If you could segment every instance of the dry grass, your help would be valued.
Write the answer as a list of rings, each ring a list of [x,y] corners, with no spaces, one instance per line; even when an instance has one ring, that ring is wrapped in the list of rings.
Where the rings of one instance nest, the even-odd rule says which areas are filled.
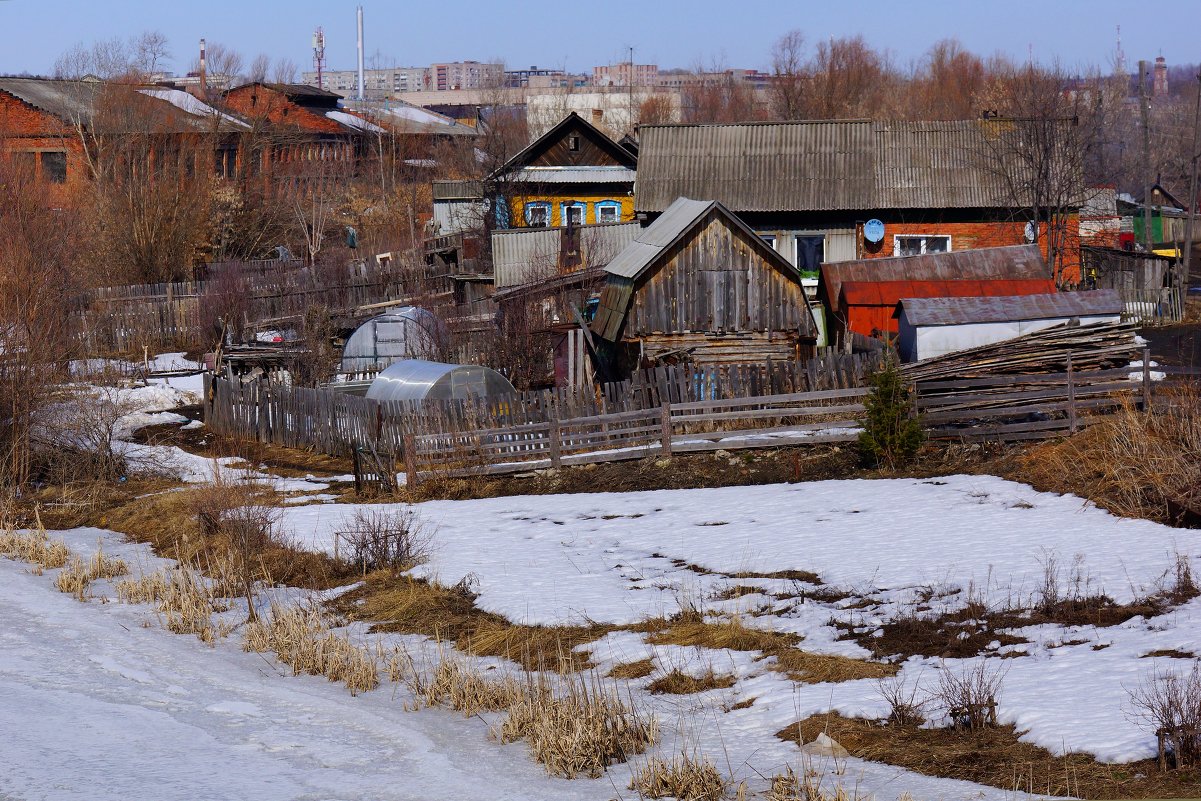
[[[464,587],[446,587],[429,581],[387,571],[377,571],[367,575],[363,585],[342,595],[335,603],[335,609],[349,619],[373,622],[372,631],[422,634],[442,640],[452,640],[457,648],[473,655],[498,657],[517,662],[529,670],[575,671],[588,666],[587,655],[574,650],[577,646],[595,641],[619,627],[602,624],[554,627],[513,624],[500,616],[479,610],[474,604],[474,596]]]
[[[1201,450],[1201,388],[1192,382],[1161,390],[1153,414],[1145,414],[1130,403],[1069,439],[1034,448],[1023,461],[1018,478],[1043,489],[1079,494],[1121,516],[1144,518],[1177,525],[1201,525],[1201,461],[1195,457]]]
[[[653,658],[649,658],[633,662],[617,664],[607,674],[609,678],[625,680],[632,680],[646,677],[655,671],[655,664]]]
[[[294,675],[307,674],[325,676],[330,682],[343,682],[353,695],[375,689],[379,683],[377,661],[370,648],[353,643],[345,636],[331,632],[324,614],[315,606],[284,607],[273,603],[268,621],[259,620],[248,623],[244,635],[244,650],[260,652],[274,651],[280,660],[291,667]]]
[[[428,682],[413,687],[420,700],[430,705],[445,704],[467,716],[472,716],[485,712],[498,712],[506,710],[518,703],[528,690],[527,685],[511,675],[491,676],[453,656],[443,655]]]
[[[0,555],[30,563],[41,569],[53,569],[63,567],[71,556],[70,550],[61,539],[51,540],[45,530],[40,528],[34,530],[18,531],[11,528],[0,529]]]
[[[205,536],[197,517],[197,511],[212,491],[206,488],[188,488],[127,499],[92,522],[97,525],[122,533],[134,541],[150,544],[157,555],[187,564],[201,566],[205,573],[212,575],[221,570],[225,571],[223,578],[232,580],[231,567],[238,561],[235,543],[222,534]],[[327,556],[291,547],[286,543],[272,542],[254,559],[255,577],[261,581],[269,579],[291,586],[308,589],[327,589],[345,584],[359,577],[356,570]],[[279,500],[277,493],[260,487],[253,489],[253,499],[267,505],[277,505]]]
[[[192,634],[205,643],[211,644],[231,631],[232,627],[225,623],[214,623],[213,614],[226,608],[219,598],[218,591],[198,571],[182,566],[171,572],[159,601],[158,611],[163,615],[164,626],[170,631],[179,634]]]
[[[811,742],[821,731],[832,737],[856,757],[912,770],[926,775],[970,781],[1006,790],[1044,796],[1074,796],[1087,799],[1139,798],[1195,798],[1201,769],[1178,770],[1161,772],[1153,759],[1126,764],[1099,763],[1091,755],[1075,753],[1060,757],[1022,740],[1012,725],[971,730],[885,725],[878,721],[843,718],[834,714],[807,718],[776,734],[779,738],[793,742]]]
[[[717,675],[710,669],[698,677],[683,672],[676,668],[672,670],[647,685],[647,690],[654,694],[692,694],[714,689],[722,689],[732,687],[736,679],[730,675]]]
[[[802,767],[800,777],[796,774],[791,766],[786,766],[784,772],[773,775],[769,791],[766,796],[767,801],[859,801],[865,797],[856,792],[848,792],[841,782],[836,783],[834,787],[828,789],[823,786],[823,774],[806,765]]]
[[[157,603],[167,596],[171,587],[171,574],[167,571],[161,570],[148,574],[143,574],[136,579],[126,579],[118,582],[115,586],[118,599],[122,602],[131,604],[146,603]]]
[[[639,713],[632,704],[622,700],[616,688],[605,685],[600,679],[589,680],[574,674],[553,686],[542,676],[532,678],[518,701],[509,708],[507,717],[494,734],[503,742],[526,740],[533,755],[551,775],[572,778],[583,776],[597,778],[612,764],[623,762],[653,745],[658,740],[658,725],[654,716]]]
[[[74,555],[55,578],[54,585],[59,591],[72,595],[81,601],[86,601],[88,596],[87,592],[92,582],[101,579],[111,579],[124,575],[129,571],[126,563],[122,559],[106,557],[98,543],[97,550],[90,559],[86,561]]]
[[[654,756],[636,769],[631,780],[630,787],[642,796],[650,798],[675,798],[681,801],[719,801],[725,796],[728,784],[711,760],[684,752],[668,760]]]
[[[650,636],[647,641],[653,644],[669,644],[741,651],[759,651],[766,657],[775,657],[772,668],[788,675],[791,680],[804,683],[837,682],[868,678],[881,678],[896,674],[896,665],[859,660],[841,656],[819,654],[803,651],[796,647],[802,640],[795,634],[762,630],[747,627],[736,617],[724,622],[707,622],[693,616],[669,622],[666,627]]]

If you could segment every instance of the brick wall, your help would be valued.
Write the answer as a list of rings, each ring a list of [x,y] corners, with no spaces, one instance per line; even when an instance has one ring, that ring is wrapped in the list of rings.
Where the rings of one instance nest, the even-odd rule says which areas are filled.
[[[21,165],[33,170],[34,179],[46,187],[46,201],[61,206],[71,201],[85,184],[86,170],[82,144],[75,129],[56,117],[28,105],[6,93],[0,92],[0,156],[6,160],[8,166]],[[43,152],[66,152],[66,177],[61,183],[54,181],[48,170],[43,169]]]

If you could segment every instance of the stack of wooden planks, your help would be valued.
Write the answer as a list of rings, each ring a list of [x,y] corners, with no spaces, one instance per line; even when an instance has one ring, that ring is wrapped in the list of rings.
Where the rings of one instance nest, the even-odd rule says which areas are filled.
[[[902,366],[902,373],[907,380],[917,383],[936,381],[942,382],[1002,375],[1022,375],[1066,373],[1070,362],[1073,371],[1097,371],[1125,366],[1142,357],[1143,346],[1135,335],[1135,325],[1127,323],[1108,323],[1085,326],[1059,325],[1004,341],[955,352]]]

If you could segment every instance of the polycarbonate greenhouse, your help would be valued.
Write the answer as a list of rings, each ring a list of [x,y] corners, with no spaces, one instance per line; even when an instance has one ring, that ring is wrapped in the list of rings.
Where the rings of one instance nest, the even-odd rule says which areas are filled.
[[[406,306],[375,317],[363,323],[348,339],[343,349],[341,373],[349,375],[378,372],[401,359],[436,359],[445,339],[445,328],[434,314],[420,307]]]
[[[381,372],[370,385],[366,394],[367,398],[382,401],[441,400],[467,400],[473,398],[486,398],[515,393],[514,387],[503,375],[489,368],[475,365],[459,365],[417,360],[402,360],[394,363]]]

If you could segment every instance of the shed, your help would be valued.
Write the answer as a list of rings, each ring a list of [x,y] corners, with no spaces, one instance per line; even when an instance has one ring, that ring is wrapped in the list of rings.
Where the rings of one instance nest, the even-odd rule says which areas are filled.
[[[876,336],[880,333],[896,333],[898,329],[894,312],[899,301],[909,298],[963,297],[999,297],[1054,293],[1058,290],[1053,280],[1048,279],[936,280],[843,281],[837,308],[844,314],[847,328],[865,336]]]
[[[1118,291],[1102,290],[1003,297],[971,297],[905,298],[897,304],[895,313],[899,324],[898,350],[904,361],[919,361],[966,349],[998,342],[1060,324],[1088,325],[1121,321],[1123,304]]]
[[[440,320],[428,310],[411,306],[405,306],[367,320],[350,335],[343,349],[340,372],[348,375],[377,372],[400,360],[409,359],[429,359],[438,357],[445,339],[445,329]]]
[[[1037,245],[1031,244],[934,253],[912,256],[862,259],[822,265],[818,297],[828,310],[836,327],[871,337],[871,327],[861,328],[850,323],[848,311],[843,305],[843,284],[849,282],[891,283],[898,282],[917,282],[943,285],[947,282],[978,281],[1052,281],[1052,274]],[[972,290],[934,292],[932,285],[925,292],[915,289],[912,297],[926,297],[938,294],[951,296],[981,294]],[[1027,289],[1020,294],[1027,294],[1031,291],[1050,292],[1051,288]],[[883,330],[896,330],[890,322]],[[891,303],[894,308],[897,300],[907,295],[900,295]],[[1019,294],[1011,291],[990,294]],[[891,307],[887,316],[891,319]]]
[[[459,365],[410,359],[395,362],[377,376],[366,392],[367,399],[383,401],[462,400],[474,398],[488,398],[517,393],[511,383],[501,374],[489,368],[477,365]]]
[[[636,343],[646,359],[653,360],[672,354],[689,354],[696,362],[747,361],[796,358],[798,345],[809,345],[816,341],[817,328],[796,268],[720,202],[678,198],[655,222],[640,232],[606,267],[605,284],[591,329],[595,335],[611,343]]]

